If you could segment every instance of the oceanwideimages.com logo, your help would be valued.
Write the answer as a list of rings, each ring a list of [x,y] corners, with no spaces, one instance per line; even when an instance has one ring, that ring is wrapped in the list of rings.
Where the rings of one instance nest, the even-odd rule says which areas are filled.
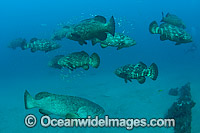
[[[91,118],[91,116],[87,116],[89,117],[84,119],[83,118],[73,119],[55,119],[45,115],[40,118],[40,123],[42,127],[68,127],[66,128],[75,127],[117,127],[126,128],[127,130],[131,130],[135,127],[175,127],[175,120],[173,119],[151,119],[148,123],[146,119],[135,119],[131,118],[129,119],[109,118],[109,116],[105,116],[104,118],[99,118],[97,115],[95,118]],[[34,115],[30,114],[25,117],[25,125],[30,128],[34,127],[37,123],[37,119]]]

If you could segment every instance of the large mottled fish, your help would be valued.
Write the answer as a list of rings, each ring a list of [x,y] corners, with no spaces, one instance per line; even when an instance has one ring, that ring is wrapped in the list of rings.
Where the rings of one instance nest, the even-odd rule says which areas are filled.
[[[147,67],[144,63],[140,62],[137,64],[129,64],[121,67],[115,70],[115,74],[119,77],[123,78],[125,81],[126,84],[128,81],[132,82],[131,78],[132,79],[137,79],[140,84],[143,84],[144,83],[146,79],[145,76],[147,76],[151,78],[152,80],[156,80],[158,75],[158,68],[156,64],[154,63],[153,62],[149,68],[147,68]]]
[[[57,49],[61,47],[61,45],[60,45],[55,42],[50,40],[42,39],[32,38],[28,44],[25,39],[18,38],[20,39],[13,40],[9,46],[11,48],[16,49],[17,47],[21,47],[22,50],[25,50],[30,48],[31,50],[31,52],[35,52],[39,50],[39,51],[43,51],[47,52]]]
[[[79,24],[75,24],[70,26],[64,26],[65,29],[68,29],[68,32],[66,33],[66,37],[71,40],[78,41],[80,45],[87,44],[86,40],[91,40],[95,38],[99,38],[98,39],[103,41],[104,40],[107,38],[107,34],[105,33],[109,32],[109,33],[114,36],[115,32],[115,23],[113,15],[108,23],[106,23],[106,19],[102,16],[96,16],[93,18],[87,19],[80,22]],[[61,38],[62,37],[58,37],[56,38]],[[53,37],[55,38],[57,37]]]
[[[28,109],[35,108],[39,108],[39,112],[45,115],[50,115],[52,114],[67,118],[86,118],[89,116],[93,117],[102,115],[105,112],[103,108],[97,104],[93,102],[83,98],[74,96],[63,95],[59,95],[46,92],[41,92],[35,95],[35,97],[33,97],[27,92],[29,91],[25,91],[24,96],[25,108]]]
[[[61,57],[62,55],[57,57],[57,61],[55,57],[54,59],[55,59],[53,64],[55,64],[52,66],[56,66],[54,65],[57,64],[62,67],[65,67],[71,70],[75,70],[74,69],[82,67],[83,69],[87,70],[89,69],[89,65],[90,65],[95,68],[98,68],[100,64],[100,57],[95,53],[94,53],[90,56],[84,51],[80,51],[82,52],[75,52],[70,54],[66,56]]]
[[[136,41],[129,37],[121,33],[115,33],[115,34],[113,37],[111,34],[107,33],[107,37],[106,40],[102,41],[96,38],[92,40],[92,45],[95,45],[96,43],[100,43],[101,47],[104,48],[109,46],[116,47],[117,47],[117,50],[127,47],[129,47],[135,45],[136,45]]]
[[[186,32],[183,28],[180,28],[176,26],[166,23],[162,23],[159,27],[156,21],[154,21],[149,25],[149,29],[150,33],[155,34],[160,34],[160,39],[161,41],[168,40],[176,42],[175,46],[176,45],[178,45],[182,43],[187,43],[192,42],[192,36]]]
[[[168,13],[167,14],[165,17],[163,11],[162,13],[162,18],[161,22],[163,22],[174,25],[175,26],[185,29],[186,27],[186,26],[180,18],[179,18],[175,15]]]

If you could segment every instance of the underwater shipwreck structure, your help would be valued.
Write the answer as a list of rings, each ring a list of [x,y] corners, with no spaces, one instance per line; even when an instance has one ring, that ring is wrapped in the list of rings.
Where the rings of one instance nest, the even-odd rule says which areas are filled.
[[[166,118],[175,119],[176,123],[175,127],[174,128],[174,133],[191,133],[191,129],[192,115],[192,109],[195,105],[195,103],[192,99],[191,93],[190,92],[191,88],[190,87],[190,83],[188,83],[180,88],[179,88],[178,92],[180,97],[178,98],[176,102],[174,102],[172,106],[169,108],[167,113],[165,117]]]

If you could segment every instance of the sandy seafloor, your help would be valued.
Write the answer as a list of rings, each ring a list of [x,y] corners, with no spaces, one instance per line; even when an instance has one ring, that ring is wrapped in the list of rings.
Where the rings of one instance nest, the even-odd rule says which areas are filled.
[[[31,77],[27,75],[27,78],[13,77],[12,76],[2,79],[1,88],[8,90],[1,94],[0,101],[1,107],[5,107],[1,110],[0,117],[1,121],[0,130],[1,133],[16,132],[20,133],[25,132],[33,133],[38,132],[56,132],[60,133],[69,132],[106,132],[114,132],[112,133],[121,132],[127,132],[126,128],[64,128],[44,128],[38,123],[35,127],[30,129],[25,126],[24,119],[27,114],[35,114],[39,119],[42,115],[38,111],[38,109],[25,110],[24,106],[23,97],[24,92],[26,88],[32,95],[42,91],[46,91],[58,94],[63,94],[79,96],[86,98],[95,102],[102,106],[106,110],[105,114],[115,118],[163,118],[168,109],[176,99],[178,97],[169,96],[167,91],[171,88],[180,87],[189,81],[191,82],[191,92],[194,100],[197,104],[192,110],[192,133],[200,133],[199,120],[200,116],[199,111],[199,92],[200,84],[198,74],[199,70],[193,73],[189,71],[181,74],[182,69],[172,70],[172,73],[167,72],[158,74],[160,75],[156,81],[149,79],[146,80],[145,84],[140,85],[135,80],[131,83],[125,84],[123,80],[115,76],[111,71],[102,73],[102,72],[97,73],[92,70],[89,72],[84,72],[80,71],[71,73],[71,77],[63,79],[59,74],[66,74],[69,72],[55,72],[53,69],[49,75],[37,77],[41,74],[35,74],[36,76]],[[135,128],[130,132],[139,133],[147,133],[151,132],[158,133],[173,133],[173,128],[163,128]]]

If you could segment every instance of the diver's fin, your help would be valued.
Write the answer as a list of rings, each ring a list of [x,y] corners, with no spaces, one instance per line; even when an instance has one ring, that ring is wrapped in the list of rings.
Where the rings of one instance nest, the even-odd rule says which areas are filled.
[[[178,42],[174,45],[180,45],[182,43]]]
[[[89,65],[84,65],[81,67],[85,70],[88,70],[89,69]]]
[[[146,64],[144,64],[144,63],[140,61],[139,64],[143,66],[143,68],[147,69],[145,68],[147,68]]]
[[[154,63],[153,62],[149,68],[149,72],[147,76],[151,78],[152,80],[156,80],[158,75],[158,68],[156,64]]]
[[[113,37],[115,33],[115,21],[113,15],[110,19],[109,23],[107,25],[108,31]]]
[[[39,109],[39,112],[44,115],[51,115],[52,113],[48,111],[41,109]]]
[[[100,58],[98,54],[94,53],[90,56],[90,65],[95,68],[98,68],[100,64]]]
[[[101,33],[97,36],[98,39],[102,41],[106,40],[107,36],[107,34],[103,32]]]
[[[160,39],[161,41],[168,40],[164,37],[166,36],[160,35]]]
[[[76,118],[80,118],[77,114],[69,113],[67,113],[65,117],[69,119]]]
[[[31,48],[31,52],[33,53],[37,51],[36,50],[35,48]]]
[[[140,84],[143,84],[146,80],[146,78],[144,77],[140,77],[137,79]]]
[[[109,46],[105,44],[100,44],[101,48],[105,48]]]
[[[159,29],[158,24],[156,21],[153,21],[149,26],[149,32],[152,34],[158,34],[159,33],[158,30]]]
[[[39,100],[43,98],[51,96],[53,94],[46,92],[41,92],[35,95],[35,97],[36,100]]]
[[[31,96],[27,90],[26,90],[24,94],[24,97],[25,109],[30,109],[35,107],[35,99]]]
[[[94,17],[94,20],[104,23],[106,23],[106,18],[102,16],[97,15],[97,16]]]

